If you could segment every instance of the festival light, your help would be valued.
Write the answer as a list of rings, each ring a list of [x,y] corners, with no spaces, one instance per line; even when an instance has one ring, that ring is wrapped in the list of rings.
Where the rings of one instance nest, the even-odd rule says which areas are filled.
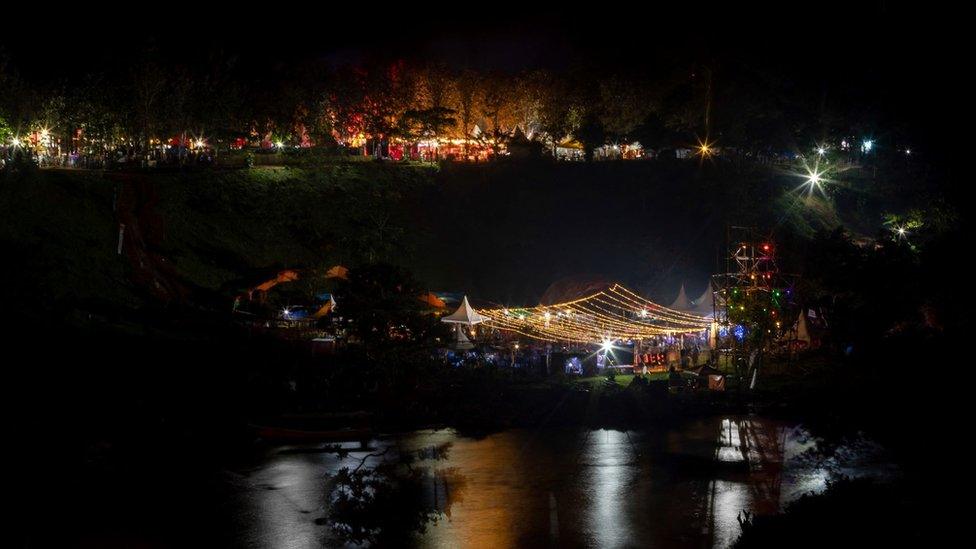
[[[284,145],[282,141],[276,141],[275,143],[275,147],[279,149],[282,149]]]
[[[869,139],[867,139],[863,141],[862,146],[862,152],[867,153],[868,153],[872,150],[874,145],[873,140]]]
[[[797,191],[804,191],[808,197],[814,194],[815,191],[818,191],[825,196],[824,185],[829,182],[827,169],[821,167],[819,162],[815,162],[812,166],[805,164],[803,172],[794,174],[795,176],[804,178],[803,183],[797,187]]]
[[[697,332],[707,328],[711,321],[705,317],[673,310],[647,300],[616,283],[605,290],[580,299],[555,305],[516,309],[485,309],[478,312],[488,318],[487,326],[540,340],[552,342],[562,341],[584,343],[623,340],[636,340],[676,334]]]
[[[706,140],[699,140],[698,149],[698,153],[702,158],[712,155],[715,151],[713,142],[711,143]]]
[[[807,183],[812,186],[819,186],[821,182],[822,176],[820,172],[816,170],[811,170],[813,171],[809,171]]]
[[[823,146],[818,146],[816,150],[817,154],[821,157],[825,155],[827,151],[825,147]]]

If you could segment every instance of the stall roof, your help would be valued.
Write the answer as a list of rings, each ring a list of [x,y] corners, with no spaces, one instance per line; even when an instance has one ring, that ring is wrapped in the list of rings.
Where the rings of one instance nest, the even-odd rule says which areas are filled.
[[[487,319],[473,309],[469,303],[467,296],[464,296],[461,304],[455,312],[448,316],[442,318],[441,322],[460,324],[473,325],[483,322]]]

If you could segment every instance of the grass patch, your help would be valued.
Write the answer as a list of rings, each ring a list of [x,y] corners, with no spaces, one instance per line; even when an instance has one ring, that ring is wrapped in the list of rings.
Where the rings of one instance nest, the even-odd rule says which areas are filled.
[[[602,385],[607,379],[605,375],[590,376],[579,378],[576,383],[578,383],[590,386],[598,385]],[[627,387],[634,381],[635,374],[618,374],[615,378],[616,384],[623,387]],[[652,381],[667,380],[668,376],[667,372],[648,373],[647,378]]]

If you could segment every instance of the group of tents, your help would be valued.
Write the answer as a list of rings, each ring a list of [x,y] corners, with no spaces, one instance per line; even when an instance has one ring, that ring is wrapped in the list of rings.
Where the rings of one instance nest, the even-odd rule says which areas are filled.
[[[813,309],[803,308],[799,313],[793,329],[789,331],[788,343],[796,347],[803,348],[815,347],[819,344],[820,336],[826,326],[824,319]],[[466,332],[475,326],[489,320],[470,305],[467,296],[464,296],[459,306],[453,313],[441,318],[442,322],[454,325],[455,337],[454,345],[459,349],[469,349],[474,348]],[[701,316],[712,317],[715,312],[714,297],[711,286],[707,284],[701,295],[694,299],[689,299],[683,283],[676,298],[670,305],[669,309]]]

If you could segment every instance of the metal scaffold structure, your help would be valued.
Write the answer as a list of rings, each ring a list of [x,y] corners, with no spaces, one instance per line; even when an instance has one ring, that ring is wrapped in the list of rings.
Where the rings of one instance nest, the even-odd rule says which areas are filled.
[[[771,239],[754,228],[744,227],[729,227],[727,235],[728,252],[725,259],[725,272],[713,275],[711,283],[714,294],[715,343],[714,348],[720,364],[733,366],[738,375],[747,380],[750,388],[754,387],[765,356],[792,325],[796,276],[781,273],[776,263],[776,248]]]

